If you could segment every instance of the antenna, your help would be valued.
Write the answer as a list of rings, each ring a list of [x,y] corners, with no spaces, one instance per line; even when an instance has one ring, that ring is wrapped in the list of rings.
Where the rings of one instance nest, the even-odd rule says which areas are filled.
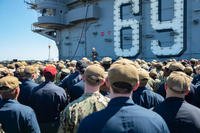
[[[24,3],[28,5],[30,9],[36,9],[37,7],[37,3],[36,5],[35,1],[31,0],[24,0]]]
[[[51,45],[48,45],[48,49],[49,51],[48,55],[48,59],[50,62],[50,57]]]

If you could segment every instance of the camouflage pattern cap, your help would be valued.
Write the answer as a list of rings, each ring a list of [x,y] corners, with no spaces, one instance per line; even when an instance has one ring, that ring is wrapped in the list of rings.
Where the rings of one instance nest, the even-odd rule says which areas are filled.
[[[0,78],[4,77],[8,75],[9,75],[10,72],[8,68],[4,67],[2,68],[0,68]]]
[[[175,71],[171,73],[167,79],[166,83],[169,89],[176,93],[180,93],[182,94],[186,92],[190,87],[191,82],[192,78],[184,73],[182,72]]]
[[[148,81],[149,77],[149,73],[144,69],[139,69],[138,73],[139,71],[139,79],[142,80],[147,79]]]
[[[193,68],[191,66],[187,66],[188,67],[185,67],[184,71],[187,75],[187,73],[192,73],[193,72]]]
[[[111,64],[112,62],[112,58],[108,57],[104,57],[101,62],[103,63],[101,64]]]
[[[149,73],[150,76],[153,77],[158,75],[157,71],[155,70],[157,69],[152,69]]]
[[[99,81],[104,79],[105,77],[105,71],[103,67],[97,64],[93,64],[95,65],[91,65],[87,67],[84,73],[85,79],[89,84],[94,85],[98,85],[100,82]]]
[[[17,89],[15,88],[19,87],[20,82],[19,81],[16,77],[12,76],[7,76],[0,79],[0,91],[7,91]]]
[[[3,68],[5,66],[2,64],[0,64],[0,68]]]
[[[32,74],[36,73],[36,69],[32,66],[26,66],[24,69],[24,73],[27,74]]]
[[[133,88],[135,85],[139,80],[139,76],[137,68],[133,65],[129,64],[115,64],[113,65],[112,65],[108,72],[108,78],[111,85],[111,86],[116,88],[117,87],[112,84],[119,82],[122,82],[130,84]]]
[[[185,67],[180,63],[178,62],[174,62],[170,64],[168,69],[172,71],[184,71]]]
[[[65,74],[70,74],[70,70],[66,68],[62,68],[64,69],[61,69],[61,72]]]
[[[120,59],[114,62],[113,65],[116,64],[127,64],[132,65],[139,69],[140,68],[141,68],[137,61],[133,62],[134,61],[127,59],[124,58]]]

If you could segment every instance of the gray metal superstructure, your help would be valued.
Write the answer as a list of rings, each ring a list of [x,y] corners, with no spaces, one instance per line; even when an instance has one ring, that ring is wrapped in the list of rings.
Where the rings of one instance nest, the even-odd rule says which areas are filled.
[[[92,49],[94,46],[98,52],[99,58],[109,56],[115,59],[121,56],[129,58],[139,58],[148,60],[155,59],[165,59],[171,57],[179,59],[196,58],[200,58],[200,0],[27,0],[26,3],[33,9],[37,11],[40,15],[37,22],[33,23],[33,31],[51,39],[55,41],[59,51],[59,59],[79,59],[83,57],[91,57]]]

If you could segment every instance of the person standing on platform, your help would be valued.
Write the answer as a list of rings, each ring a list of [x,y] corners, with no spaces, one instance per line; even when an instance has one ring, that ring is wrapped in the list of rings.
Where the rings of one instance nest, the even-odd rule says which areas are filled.
[[[96,61],[98,57],[98,51],[97,53],[96,48],[92,48],[92,61]]]

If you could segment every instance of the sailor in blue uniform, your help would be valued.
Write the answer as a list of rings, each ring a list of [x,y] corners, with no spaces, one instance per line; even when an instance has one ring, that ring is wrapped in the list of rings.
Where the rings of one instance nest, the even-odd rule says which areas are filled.
[[[35,110],[38,121],[40,126],[41,132],[48,133],[56,133],[59,126],[59,120],[60,112],[64,109],[67,104],[67,99],[66,94],[64,89],[54,84],[53,82],[55,78],[57,71],[55,67],[49,65],[44,68],[44,72],[45,82],[33,89],[31,97],[31,107]]]
[[[184,100],[185,95],[189,92],[190,82],[191,84],[191,79],[189,76],[182,72],[181,72],[176,71],[171,73],[166,82],[166,97],[165,101],[154,108],[154,111],[158,113],[166,122],[169,128],[171,133],[190,133],[188,132],[195,133],[200,133],[200,109],[188,103]]]
[[[135,104],[130,97],[133,89],[135,90],[139,85],[139,78],[137,69],[133,65],[124,63],[119,65],[119,63],[111,66],[108,72],[108,77],[107,81],[110,86],[111,91],[110,96],[112,99],[106,108],[98,112],[92,114],[87,117],[81,121],[78,131],[78,133],[120,133],[124,132],[129,133],[169,133],[168,127],[163,119],[157,114],[150,110],[144,108]]]
[[[83,74],[85,70],[88,65],[87,63],[81,60],[76,63],[76,71],[73,73],[72,73],[63,79],[59,85],[60,87],[64,88],[67,94],[69,102],[70,102],[76,99],[82,95],[83,93],[84,87],[83,89],[84,85],[82,79],[82,74]]]
[[[74,84],[78,83],[81,79],[79,77],[80,74],[79,71],[75,71],[75,72],[68,75],[60,82],[59,86],[65,89],[66,91],[69,87],[70,89]]]
[[[192,81],[192,84],[196,85],[200,84],[200,65],[197,65],[195,68],[196,75],[194,77]]]
[[[24,69],[24,70],[17,72],[22,74],[18,74],[22,76],[19,78],[21,82],[20,87],[20,93],[18,99],[18,100],[21,104],[28,105],[29,107],[30,103],[30,98],[33,88],[36,88],[34,87],[38,86],[38,84],[34,82],[34,80],[36,72],[34,67],[32,66],[26,66]]]
[[[189,93],[185,96],[185,100],[189,103],[199,108],[200,108],[200,85],[193,85],[191,82],[190,89]]]
[[[77,99],[82,96],[82,95],[84,92],[84,81],[82,80],[80,81],[76,84],[73,86],[72,87],[68,92],[69,93],[70,101],[71,102]]]
[[[175,71],[179,71],[183,72],[185,68],[180,62],[173,62],[168,66],[167,66],[166,70],[168,71],[165,71],[165,75],[166,77],[170,75],[171,72]],[[166,97],[165,84],[166,83],[162,83],[159,88],[156,92],[165,98]]]
[[[17,78],[12,76],[7,76],[5,77],[0,79],[0,95],[2,95],[2,99],[4,99],[0,101],[0,122],[2,125],[3,130],[7,133],[40,133],[39,125],[38,124],[34,111],[29,107],[21,104],[16,100],[19,94],[20,89],[19,88],[19,82]]]
[[[71,87],[77,83],[82,80],[81,74],[83,74],[85,70],[88,65],[87,63],[81,60],[82,61],[78,61],[76,64],[76,71],[73,73],[72,73],[63,79],[59,85],[61,87],[65,89],[66,90],[71,89]]]
[[[150,78],[148,72],[145,70],[141,69],[140,71],[139,69],[139,75],[140,85],[137,90],[133,92],[132,97],[133,101],[137,104],[145,108],[149,109],[156,106],[164,100],[164,98],[160,95],[154,92],[149,88],[147,87],[148,79]]]

